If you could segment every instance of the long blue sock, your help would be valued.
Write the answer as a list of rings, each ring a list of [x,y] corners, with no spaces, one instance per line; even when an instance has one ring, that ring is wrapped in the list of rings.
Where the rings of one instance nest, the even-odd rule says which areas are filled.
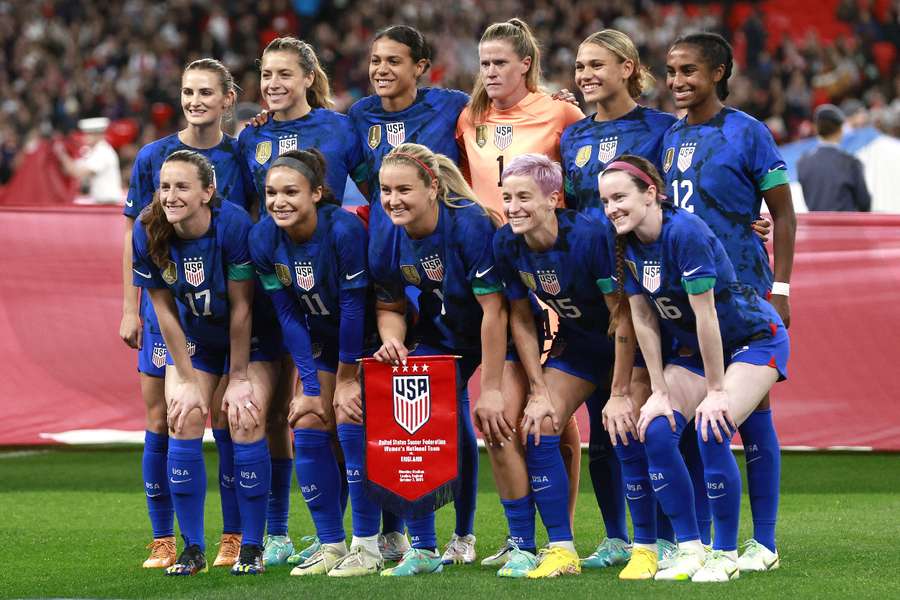
[[[510,500],[501,500],[508,523],[509,535],[513,542],[521,549],[534,553],[536,548],[535,535],[535,506],[533,496],[529,494],[521,498]]]
[[[656,520],[657,528],[656,533],[657,539],[665,540],[671,543],[676,543],[676,538],[672,524],[669,518],[665,513],[657,499],[655,502],[656,506]]]
[[[775,532],[779,499],[781,465],[780,446],[773,423],[771,409],[754,411],[739,428],[745,450],[748,486],[754,529],[754,539],[772,551],[776,552],[776,539]]]
[[[160,434],[145,430],[145,442],[142,460],[142,468],[148,512],[154,539],[174,536],[174,511],[166,471],[166,460],[168,445],[168,435]]]
[[[350,488],[348,482],[345,477],[341,477],[341,484],[339,501],[341,509],[342,516],[345,515],[350,499]],[[339,472],[343,471],[346,472],[346,459],[343,464],[339,464]]]
[[[180,530],[186,546],[197,545],[205,551],[204,526],[204,507],[206,491],[206,472],[202,449],[202,437],[193,439],[169,439],[167,468],[172,499]]]
[[[628,433],[628,446],[619,443],[614,447],[620,463],[625,484],[625,495],[631,515],[634,531],[634,542],[644,544],[651,544],[656,542],[657,536],[657,526],[656,522],[657,508],[657,502],[650,483],[648,461],[643,444],[636,440]]]
[[[228,429],[212,429],[219,460],[218,478],[223,522],[223,533],[241,533],[241,518],[237,494],[235,487],[234,446]]]
[[[629,541],[626,517],[625,483],[623,477],[623,467],[610,441],[608,432],[603,428],[602,409],[609,396],[608,391],[598,388],[587,400],[590,421],[589,462],[589,470],[595,497],[601,512],[607,537]]]
[[[437,544],[436,538],[435,517],[433,512],[421,518],[405,520],[408,528],[411,547],[418,549],[436,550]]]
[[[473,532],[474,521],[477,497],[477,485],[479,458],[476,438],[470,415],[468,394],[465,387],[461,388],[458,410],[463,427],[460,441],[461,449],[461,484],[459,492],[454,500],[456,522],[455,533],[459,536],[464,536]]]
[[[712,519],[709,500],[707,497],[703,463],[697,441],[698,437],[691,430],[690,435],[682,435],[680,443],[680,449],[690,476],[694,491],[695,512],[697,516],[698,526],[701,542],[706,545],[710,545]],[[693,428],[693,420],[687,424],[685,428]]]
[[[568,512],[569,493],[568,488],[568,476],[559,449],[560,435],[542,435],[540,445],[535,446],[533,436],[529,435],[526,450],[526,461],[531,483],[532,494],[547,531],[550,542],[573,540]]]
[[[271,536],[288,536],[288,527],[291,484],[293,475],[292,460],[288,458],[271,458],[271,487],[268,498],[266,522],[266,533]]]
[[[729,551],[737,549],[737,540],[739,523],[741,492],[741,479],[737,464],[730,448],[730,439],[726,439],[721,443],[716,441],[714,436],[710,430],[707,443],[698,438],[699,446],[704,466],[707,496],[710,501],[715,530],[713,549]],[[701,431],[695,434],[700,437]]]
[[[645,437],[645,448],[648,460],[649,472],[652,488],[660,504],[672,523],[677,539],[680,543],[700,539],[694,505],[693,490],[689,474],[679,450],[679,438],[685,427],[686,421],[680,413],[675,412],[676,432],[672,431],[667,417],[661,416],[654,419],[647,429]]]
[[[295,470],[302,494],[310,511],[320,542],[325,543],[336,543],[345,539],[340,506],[340,483],[341,477],[331,444],[331,437],[328,432],[309,429],[294,429],[295,457]]]
[[[253,544],[262,546],[269,492],[272,478],[271,461],[267,440],[263,439],[247,444],[235,443],[235,474],[238,481],[237,496],[240,510],[242,531],[242,544],[246,545]]]
[[[345,458],[346,467],[346,478],[352,502],[351,506],[352,514],[353,535],[359,537],[367,537],[376,535],[379,531],[379,520],[381,513],[380,507],[371,500],[365,492],[363,478],[365,446],[365,434],[363,426],[354,424],[337,424],[337,432]]]
[[[399,516],[384,509],[381,514],[382,526],[382,533],[387,534],[387,533],[398,532],[402,533],[406,526],[404,520]]]

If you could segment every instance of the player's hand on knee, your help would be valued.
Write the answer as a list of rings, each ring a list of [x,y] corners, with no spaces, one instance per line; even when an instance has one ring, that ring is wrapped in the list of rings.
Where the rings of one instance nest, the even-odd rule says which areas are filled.
[[[542,386],[529,392],[527,403],[523,412],[522,427],[522,442],[525,446],[529,434],[534,435],[535,445],[540,445],[541,427],[545,419],[549,419],[554,431],[559,431],[560,427],[558,414],[552,402],[546,386]]]
[[[637,425],[637,432],[641,442],[645,442],[646,431],[650,424],[656,417],[665,416],[669,422],[672,432],[676,431],[676,422],[674,418],[674,413],[669,399],[668,392],[660,391],[654,391],[641,409]]]
[[[503,447],[505,441],[511,441],[514,434],[514,429],[507,420],[504,409],[504,403],[502,393],[498,390],[483,390],[477,402],[474,413],[476,425],[485,437],[485,441],[490,445]]]
[[[239,428],[249,430],[257,428],[262,421],[261,412],[257,404],[252,385],[248,379],[230,377],[223,398],[223,409],[228,414],[230,426],[234,429]]]
[[[386,339],[383,343],[379,350],[374,353],[373,357],[380,362],[398,365],[405,361],[408,355],[408,350],[405,346],[402,340],[394,339]]]
[[[304,416],[308,414],[316,415],[322,423],[327,425],[329,421],[328,415],[324,409],[321,396],[309,396],[301,392],[293,397],[290,404],[288,416],[288,423],[292,429],[296,427],[299,420]]]
[[[637,431],[634,420],[634,408],[629,395],[615,394],[610,396],[602,412],[603,424],[609,435],[612,445],[616,446],[620,439],[624,445],[628,445],[628,434],[630,433],[634,439],[637,439]]]
[[[119,335],[128,346],[135,349],[140,349],[142,345],[142,326],[140,318],[137,314],[124,313],[120,325]]]
[[[716,441],[721,443],[726,439],[730,439],[737,428],[736,424],[729,412],[728,405],[728,394],[723,390],[708,392],[706,397],[697,408],[695,414],[695,425],[699,430],[704,443],[709,441],[709,430],[711,430]]]
[[[180,433],[184,427],[185,420],[192,411],[199,409],[204,423],[208,414],[208,410],[198,384],[190,381],[182,381],[174,385],[169,401],[167,412],[168,426],[174,431]]]
[[[339,381],[336,385],[333,404],[336,417],[341,421],[345,419],[351,423],[361,425],[363,424],[363,414],[361,396],[361,389],[358,380],[355,379],[346,381]]]

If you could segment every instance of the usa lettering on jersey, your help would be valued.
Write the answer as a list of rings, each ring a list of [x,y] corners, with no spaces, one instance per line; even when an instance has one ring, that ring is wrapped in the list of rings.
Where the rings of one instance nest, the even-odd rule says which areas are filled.
[[[438,255],[432,255],[422,260],[421,263],[427,277],[434,282],[442,282],[444,275],[444,268],[440,258]]]
[[[430,420],[431,412],[431,400],[429,380],[428,375],[393,375],[393,414],[395,422],[409,434],[413,435]]]
[[[689,169],[692,163],[692,159],[696,149],[696,142],[690,142],[680,146],[677,161],[677,165],[680,171],[684,172]]]
[[[295,265],[295,270],[298,286],[305,291],[309,291],[315,286],[315,278],[312,263],[310,262],[297,262]]]
[[[405,126],[404,122],[394,122],[392,123],[387,123],[385,126],[387,136],[387,140],[390,146],[396,147],[402,144],[405,140]]]
[[[496,148],[502,151],[509,147],[513,140],[513,125],[495,125],[494,143]]]
[[[199,287],[205,280],[205,275],[203,262],[201,257],[186,257],[183,262],[183,266],[185,275],[185,280],[194,287]]]
[[[651,293],[655,293],[659,289],[661,282],[661,267],[659,263],[649,261],[643,265],[642,282],[643,287]]]
[[[279,155],[282,155],[287,152],[298,149],[298,139],[296,135],[291,135],[289,136],[279,137],[278,144],[279,142]]]
[[[602,139],[599,143],[598,150],[598,159],[603,163],[608,163],[615,157],[618,143],[618,136],[615,137]]]
[[[163,368],[166,363],[166,358],[167,350],[165,344],[155,343],[153,349],[152,356],[151,360],[152,364],[158,368]]]
[[[550,295],[557,295],[560,291],[560,284],[557,276],[554,271],[550,270],[551,271],[537,271],[539,281],[543,290]]]

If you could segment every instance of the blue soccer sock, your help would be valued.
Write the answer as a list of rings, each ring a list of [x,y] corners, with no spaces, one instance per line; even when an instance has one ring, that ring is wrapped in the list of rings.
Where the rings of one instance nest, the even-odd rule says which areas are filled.
[[[462,423],[462,429],[460,441],[461,449],[461,466],[460,477],[461,483],[459,491],[454,500],[455,515],[456,519],[455,533],[459,536],[463,536],[473,533],[477,496],[477,484],[479,459],[477,441],[470,416],[468,394],[463,387],[460,395],[458,413]]]
[[[709,498],[714,522],[715,534],[713,541],[713,549],[718,550],[733,551],[737,549],[737,540],[739,523],[741,492],[741,479],[737,464],[730,448],[730,439],[726,438],[723,442],[717,442],[713,434],[708,431],[708,442],[698,441],[704,467],[707,497]],[[696,433],[699,439],[701,431]]]
[[[541,435],[540,445],[535,445],[533,436],[529,434],[526,449],[526,461],[534,500],[548,533],[549,542],[571,541],[573,539],[568,512],[569,493],[568,488],[568,476],[559,449],[560,435]]]
[[[590,438],[588,451],[590,476],[595,497],[601,512],[607,537],[630,541],[627,527],[626,514],[625,483],[623,477],[623,469],[616,451],[612,445],[608,433],[603,427],[602,409],[609,396],[607,391],[599,388],[587,399],[590,421]]]
[[[703,544],[709,546],[711,539],[711,531],[712,519],[709,500],[707,496],[703,462],[697,442],[698,438],[692,430],[689,435],[682,435],[680,443],[680,449],[690,476],[694,491],[695,512],[697,517],[700,539]],[[693,420],[687,424],[685,428],[693,428]]]
[[[780,446],[773,423],[771,409],[754,411],[739,428],[745,450],[747,478],[754,530],[754,538],[773,552],[777,551],[775,534],[779,497],[781,466]]]
[[[634,542],[642,544],[654,544],[658,536],[656,520],[657,512],[657,504],[650,481],[647,456],[643,444],[633,438],[631,434],[627,434],[628,440],[627,446],[620,442],[614,447],[620,462],[625,485],[625,494],[631,514],[634,531]]]
[[[370,537],[378,534],[381,511],[380,507],[369,498],[365,491],[364,475],[365,433],[363,426],[354,424],[337,424],[337,432],[345,458],[346,479],[351,500],[353,535],[357,537]]]
[[[668,419],[663,416],[656,417],[647,428],[645,436],[645,450],[647,455],[650,479],[653,490],[664,511],[672,523],[678,542],[682,543],[700,539],[694,505],[693,490],[689,474],[679,450],[679,439],[686,425],[684,417],[675,411],[676,431],[672,432]]]
[[[535,535],[535,518],[536,514],[533,496],[529,494],[521,498],[512,500],[501,500],[508,524],[509,535],[512,540],[520,549],[535,553],[536,548]]]
[[[403,533],[406,528],[406,524],[403,519],[399,516],[386,510],[382,510],[381,515],[382,526],[381,529],[383,534],[395,532]]]
[[[350,499],[350,489],[349,484],[345,477],[341,477],[341,482],[340,495],[339,500],[342,516],[345,515]],[[346,472],[346,459],[343,463],[339,463],[339,472]]]
[[[223,524],[223,533],[241,533],[241,518],[235,483],[234,452],[234,445],[228,429],[212,429],[219,460],[218,478]]]
[[[293,474],[293,466],[291,458],[271,458],[271,487],[268,498],[266,522],[266,533],[271,536],[288,536],[288,527],[291,485]]]
[[[205,550],[204,527],[204,507],[206,491],[206,473],[201,438],[191,439],[169,439],[167,468],[172,499],[180,530],[186,546],[197,544],[201,550]]]
[[[433,512],[423,517],[416,519],[407,519],[406,524],[408,528],[411,547],[418,549],[436,551],[437,545],[435,522],[435,516]]]
[[[295,470],[302,494],[310,511],[320,542],[325,543],[338,543],[345,539],[340,501],[341,476],[331,444],[331,437],[328,432],[310,429],[294,429],[295,457]]]
[[[263,439],[247,444],[235,443],[235,473],[237,481],[237,497],[240,509],[243,545],[255,544],[262,547],[268,501],[268,496],[272,480],[271,461],[267,440]]]
[[[672,524],[669,518],[663,510],[658,500],[655,500],[656,510],[656,533],[657,539],[661,539],[672,543],[676,543],[676,538]]]
[[[148,512],[154,539],[174,536],[174,511],[166,471],[168,436],[164,434],[159,434],[149,431],[145,431],[145,442],[142,460],[142,468]]]

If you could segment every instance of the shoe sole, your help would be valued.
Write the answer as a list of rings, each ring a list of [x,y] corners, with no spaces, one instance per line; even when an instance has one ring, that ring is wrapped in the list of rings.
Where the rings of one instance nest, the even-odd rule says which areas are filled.
[[[780,567],[780,559],[778,559],[768,567],[763,569],[743,568],[738,567],[741,572],[749,573],[754,572],[752,573],[766,572],[776,570]]]

